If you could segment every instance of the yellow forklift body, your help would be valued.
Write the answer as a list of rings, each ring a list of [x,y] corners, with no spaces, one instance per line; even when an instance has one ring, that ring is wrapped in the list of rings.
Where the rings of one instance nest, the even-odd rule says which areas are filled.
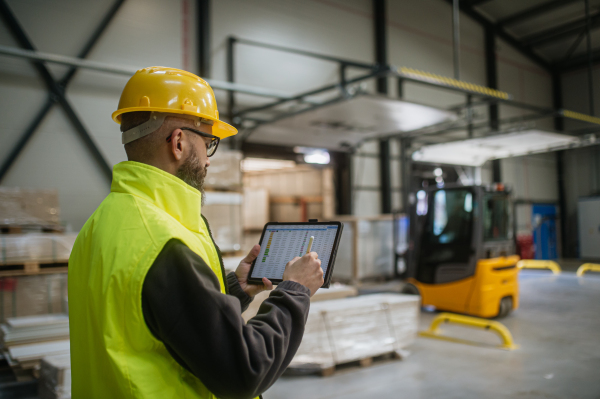
[[[475,275],[454,282],[439,284],[424,284],[412,278],[407,280],[418,288],[422,299],[422,306],[433,306],[437,309],[488,318],[498,316],[501,298],[512,297],[513,309],[517,309],[519,305],[518,284],[518,269],[516,265],[520,258],[516,255],[511,256],[485,259],[480,259],[477,263]]]

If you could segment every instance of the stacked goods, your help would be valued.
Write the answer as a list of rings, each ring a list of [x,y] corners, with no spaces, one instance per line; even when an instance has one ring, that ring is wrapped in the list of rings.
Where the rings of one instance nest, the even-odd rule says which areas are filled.
[[[40,360],[46,356],[69,354],[70,349],[69,340],[69,325],[68,314],[53,314],[41,316],[10,318],[0,326],[0,337],[7,362],[15,369],[20,370],[39,369]]]
[[[364,360],[390,353],[397,353],[414,341],[416,337],[420,297],[411,295],[387,294],[378,294],[311,303],[311,306],[302,342],[289,368],[305,368],[309,366],[324,370],[348,362]]]
[[[69,257],[76,238],[76,234],[33,233],[31,234],[9,234],[0,236],[0,266],[20,264],[29,262],[48,263],[66,263]],[[1,267],[0,270],[5,270]]]
[[[339,216],[335,219],[343,222],[344,228],[340,241],[333,278],[337,281],[357,282],[364,279],[380,279],[394,276],[394,246],[393,219],[392,215],[381,215],[369,217]]]
[[[298,222],[310,219],[329,220],[333,217],[335,204],[333,182],[333,172],[331,168],[316,168],[308,166],[299,166],[294,168],[248,172],[244,174],[244,187],[247,188],[267,190],[269,194],[270,210],[270,221],[289,222]]]
[[[30,276],[12,277],[4,277],[0,278],[0,321],[4,321],[7,317],[16,317],[40,315],[56,313],[67,312],[67,273],[59,273],[57,274],[47,274]]]
[[[205,202],[202,208],[202,213],[208,221],[214,240],[222,252],[232,252],[240,250],[242,239],[242,194],[234,192],[207,192]]]
[[[220,150],[210,159],[211,163],[205,180],[206,194],[205,201],[202,207],[202,213],[208,220],[213,237],[222,252],[228,253],[240,250],[242,241],[242,199],[241,188],[242,182],[240,165],[242,157],[242,153],[238,151]]]
[[[67,314],[47,314],[49,315],[7,318],[5,323],[0,326],[0,339],[4,348],[8,348],[19,345],[57,340],[64,340],[69,338],[69,320]]]
[[[356,296],[358,292],[356,288],[338,283],[335,283],[331,285],[329,289],[319,289],[311,298],[311,303],[316,302],[344,298]],[[246,322],[257,314],[261,304],[270,295],[270,291],[263,291],[255,296],[254,300],[250,304],[242,316]]]
[[[14,346],[7,348],[5,355],[6,360],[13,369],[20,370],[39,370],[41,359],[48,356],[62,355],[66,355],[70,354],[70,341],[68,340],[63,340],[45,341],[41,342]]]
[[[43,358],[40,366],[39,391],[39,395],[40,399],[71,399],[71,380],[70,355],[56,355]]]
[[[19,231],[24,228],[32,228],[51,231],[62,230],[60,223],[60,210],[58,204],[58,194],[56,190],[28,189],[0,187],[0,227],[6,232]]]
[[[269,220],[269,194],[267,190],[263,188],[244,188],[243,213],[243,227],[245,231],[262,231],[263,227]]]
[[[242,181],[240,164],[242,159],[242,153],[238,151],[227,150],[219,149],[214,156],[210,158],[211,163],[205,180],[205,184],[206,188],[212,189],[238,191],[241,189]]]

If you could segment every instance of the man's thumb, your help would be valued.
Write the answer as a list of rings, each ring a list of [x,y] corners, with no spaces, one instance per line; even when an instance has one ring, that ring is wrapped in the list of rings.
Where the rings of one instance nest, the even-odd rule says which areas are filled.
[[[260,245],[256,244],[249,252],[247,256],[245,257],[244,261],[249,263],[255,260],[258,255],[260,251]]]

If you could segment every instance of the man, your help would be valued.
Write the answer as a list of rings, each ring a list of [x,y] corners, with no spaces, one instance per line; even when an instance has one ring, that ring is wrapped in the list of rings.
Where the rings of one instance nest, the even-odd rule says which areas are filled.
[[[256,293],[273,287],[269,279],[263,279],[263,285],[248,285],[249,266],[261,249],[257,244],[234,272],[225,277],[221,257],[201,212],[203,181],[220,139],[236,134],[235,128],[219,120],[214,93],[206,82],[191,73],[172,68],[152,67],[137,71],[124,88],[114,120],[120,123],[128,161],[114,166],[111,192],[85,224],[76,240],[69,263],[69,303],[73,398],[252,398],[263,392],[276,381],[292,359],[300,343],[309,307],[309,297],[323,284],[323,274],[316,252],[294,259],[286,265],[283,281],[262,305],[257,316],[244,325],[241,314]]]

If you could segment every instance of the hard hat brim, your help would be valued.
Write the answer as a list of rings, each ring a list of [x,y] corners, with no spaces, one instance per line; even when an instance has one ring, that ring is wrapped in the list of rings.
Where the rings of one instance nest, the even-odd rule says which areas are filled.
[[[194,113],[187,111],[182,111],[166,108],[131,107],[129,108],[121,109],[114,112],[113,111],[112,118],[116,123],[121,124],[121,115],[125,113],[132,112],[146,111],[147,112],[158,112],[172,114],[190,115],[214,121],[214,124],[212,130],[212,134],[222,139],[236,135],[238,131],[234,126],[208,115],[200,113]]]

